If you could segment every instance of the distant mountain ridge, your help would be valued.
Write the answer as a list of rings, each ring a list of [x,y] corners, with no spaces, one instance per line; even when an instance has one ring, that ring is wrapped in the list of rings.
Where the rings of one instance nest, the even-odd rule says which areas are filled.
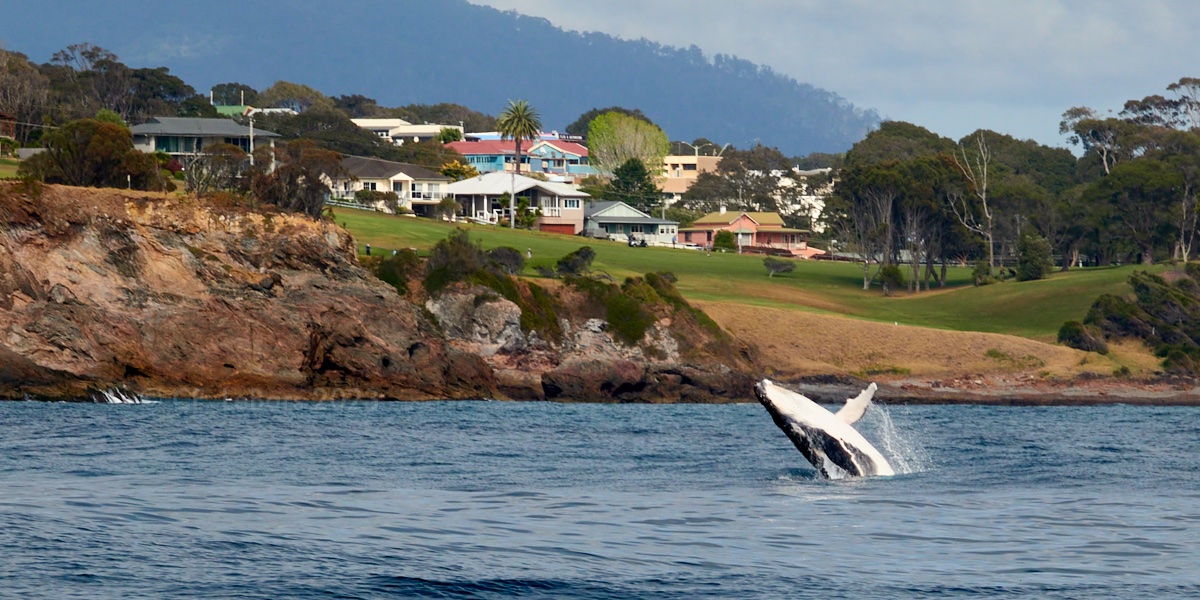
[[[590,108],[616,105],[641,109],[674,139],[690,140],[700,137],[745,148],[758,141],[793,155],[845,151],[880,121],[876,112],[858,108],[839,96],[729,55],[706,56],[698,47],[672,48],[644,40],[624,41],[604,34],[567,32],[542,19],[470,4],[464,0],[346,0],[338,3],[298,0],[265,3],[216,0],[200,3],[144,3],[131,0],[112,0],[101,10],[84,0],[13,0],[0,23],[0,45],[43,63],[56,51],[74,43],[91,42],[111,50],[130,66],[165,66],[201,92],[218,83],[236,81],[261,89],[280,79],[306,84],[332,96],[357,93],[375,98],[383,105],[452,102],[495,115],[512,99],[526,99],[541,112],[544,128],[561,130]]]

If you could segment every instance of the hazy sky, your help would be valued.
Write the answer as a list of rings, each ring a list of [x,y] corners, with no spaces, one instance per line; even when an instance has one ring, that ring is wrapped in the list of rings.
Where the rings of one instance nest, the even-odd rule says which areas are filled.
[[[1200,1],[1181,0],[777,0],[469,0],[473,3],[545,18],[564,29],[602,32],[626,39],[645,38],[671,46],[699,46],[706,54],[731,53],[843,96],[859,106],[877,109],[884,118],[911,122],[956,139],[982,127],[1052,145],[1067,145],[1057,128],[1063,111],[1077,105],[1118,112],[1126,100],[1157,94],[1170,95],[1165,88],[1183,76],[1200,77]]]

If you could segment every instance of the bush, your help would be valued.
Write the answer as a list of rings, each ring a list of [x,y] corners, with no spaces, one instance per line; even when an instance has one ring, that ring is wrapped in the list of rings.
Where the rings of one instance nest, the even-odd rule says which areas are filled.
[[[470,275],[483,268],[487,263],[487,256],[479,242],[471,243],[467,230],[457,229],[446,238],[440,241],[431,250],[425,273],[425,287],[430,294],[434,294],[454,282],[466,280]]]
[[[893,289],[898,289],[904,286],[905,280],[904,273],[898,265],[894,264],[888,264],[881,268],[879,275],[882,282],[885,295],[889,295]]]
[[[509,274],[517,274],[521,272],[525,265],[525,258],[520,251],[515,248],[509,247],[498,247],[487,252],[487,254],[490,266],[502,272]]]
[[[1061,326],[1058,335],[1058,342],[1069,347],[1089,352],[1108,354],[1108,346],[1102,331],[1093,326],[1086,325],[1078,321],[1068,321]]]
[[[556,271],[559,276],[576,276],[583,275],[589,272],[592,263],[595,257],[595,252],[588,246],[584,246],[565,256],[558,261],[556,265]]]
[[[379,257],[372,257],[375,262],[373,270],[378,278],[391,285],[403,296],[409,292],[408,284],[409,278],[418,274],[420,269],[420,261],[416,253],[408,249],[398,251],[395,255]]]
[[[764,265],[768,271],[769,277],[773,277],[774,274],[781,273],[787,273],[792,272],[795,268],[795,262],[790,260],[786,260],[768,256],[763,261]]]
[[[979,286],[987,285],[995,283],[996,279],[992,276],[991,267],[987,261],[982,260],[977,262],[975,267],[972,273],[974,285]]]
[[[737,248],[735,237],[732,232],[723,230],[717,232],[713,240],[713,249],[719,249],[736,250]]]
[[[1027,281],[1043,279],[1049,275],[1053,269],[1052,248],[1048,241],[1035,233],[1027,232],[1020,237],[1017,244],[1018,262],[1016,273],[1017,281]]]

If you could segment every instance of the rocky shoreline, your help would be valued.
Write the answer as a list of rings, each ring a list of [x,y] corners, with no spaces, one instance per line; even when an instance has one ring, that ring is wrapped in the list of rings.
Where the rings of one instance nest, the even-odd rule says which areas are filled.
[[[1176,379],[1131,381],[1126,379],[1098,377],[1082,377],[1067,381],[1044,381],[1031,377],[981,376],[972,378],[937,380],[920,380],[910,379],[879,381],[875,401],[884,404],[908,405],[917,404],[958,404],[1004,406],[1082,406],[1093,405],[1200,406],[1200,386],[1196,382],[1180,378]],[[788,387],[820,402],[839,403],[857,394],[868,383],[854,378],[834,376],[812,376],[785,383]]]

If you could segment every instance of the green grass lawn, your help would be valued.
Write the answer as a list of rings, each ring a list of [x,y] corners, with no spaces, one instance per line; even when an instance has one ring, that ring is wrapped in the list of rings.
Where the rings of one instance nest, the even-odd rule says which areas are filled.
[[[404,248],[427,250],[457,227],[463,227],[486,248],[509,246],[534,254],[524,273],[533,277],[537,265],[553,267],[558,259],[585,244],[597,251],[592,270],[604,271],[616,279],[658,271],[670,271],[679,278],[678,287],[688,299],[728,301],[846,315],[866,319],[953,330],[995,332],[1051,341],[1064,321],[1083,318],[1095,297],[1103,293],[1122,293],[1128,290],[1127,277],[1136,267],[1084,269],[1055,274],[1047,280],[1028,282],[1008,282],[976,288],[970,285],[970,268],[952,268],[948,277],[951,289],[884,297],[877,286],[863,292],[861,268],[855,264],[825,261],[798,261],[794,272],[769,278],[760,256],[717,253],[708,256],[702,251],[664,248],[631,248],[622,243],[472,224],[456,224],[347,209],[336,209],[336,220],[358,237],[361,253],[368,242],[375,253]]]
[[[0,179],[11,178],[17,178],[17,171],[20,161],[14,159],[0,158]]]

